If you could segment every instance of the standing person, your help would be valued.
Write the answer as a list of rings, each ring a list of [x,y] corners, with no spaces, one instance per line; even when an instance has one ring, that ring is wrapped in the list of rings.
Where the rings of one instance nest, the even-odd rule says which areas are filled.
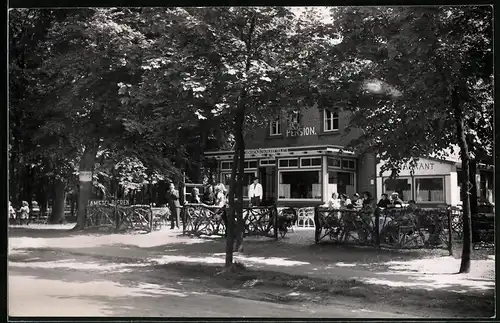
[[[170,211],[171,229],[175,227],[179,228],[178,218],[179,218],[180,209],[179,194],[178,190],[176,190],[174,184],[170,182],[169,190],[167,193],[167,199]]]
[[[258,182],[258,178],[257,177],[253,177],[253,183],[250,185],[249,190],[250,206],[260,206],[262,199],[263,192],[262,185]]]
[[[28,221],[30,209],[29,208],[29,203],[26,201],[22,201],[22,206],[19,210],[20,216],[20,224],[26,223],[27,225]]]
[[[9,221],[13,224],[15,224],[16,218],[16,212],[12,205],[10,201],[9,202]]]
[[[38,219],[40,215],[40,208],[37,201],[35,200],[35,196],[33,196],[31,204],[31,213],[33,217],[33,218]]]
[[[378,207],[382,208],[386,208],[390,203],[390,201],[387,194],[385,193],[384,192],[381,196],[381,198],[377,204]]]
[[[203,196],[202,202],[207,205],[214,205],[215,203],[215,196],[213,191],[213,187],[214,186],[211,185],[207,186],[206,190]]]

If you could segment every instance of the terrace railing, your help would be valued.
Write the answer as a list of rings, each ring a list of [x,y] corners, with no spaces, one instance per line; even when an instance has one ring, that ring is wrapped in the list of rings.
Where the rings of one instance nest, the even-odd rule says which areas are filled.
[[[151,206],[147,205],[134,205],[130,206],[114,205],[87,205],[87,227],[106,226],[113,228],[116,231],[136,230],[150,232],[159,228],[160,224],[160,219],[156,216],[154,216]]]
[[[365,245],[370,245],[389,248],[443,248],[451,251],[452,239],[451,214],[449,209],[415,209],[405,208],[383,209],[364,209],[360,210],[338,209],[332,209],[317,207],[315,211],[315,238],[316,244],[328,237],[337,243]]]
[[[221,208],[213,206],[209,206],[204,204],[186,204],[183,209],[183,232],[186,234],[192,234],[197,236],[206,235],[206,236],[217,235],[221,236],[226,234],[227,216],[227,212],[226,208]],[[264,236],[277,238],[278,234],[277,211],[275,206],[266,207],[247,207],[243,208],[243,217],[245,225],[244,232],[244,236]]]

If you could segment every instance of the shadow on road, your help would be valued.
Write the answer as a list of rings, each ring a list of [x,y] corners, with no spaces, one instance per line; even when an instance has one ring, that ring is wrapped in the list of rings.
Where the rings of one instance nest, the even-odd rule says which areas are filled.
[[[361,302],[363,308],[377,308],[387,306],[403,307],[413,313],[424,308],[427,312],[419,314],[431,317],[437,313],[441,313],[440,317],[451,315],[457,317],[488,317],[493,315],[494,299],[493,291],[479,292],[471,289],[462,294],[452,293],[446,290],[431,291],[410,289],[402,287],[378,286],[367,284],[357,280],[336,280],[300,275],[291,275],[281,272],[243,269],[237,273],[220,275],[220,267],[214,265],[181,263],[153,264],[130,259],[126,262],[90,256],[77,256],[72,258],[71,254],[42,250],[32,250],[20,256],[9,267],[9,275],[28,277],[45,280],[53,280],[52,284],[65,283],[71,284],[78,283],[80,287],[69,295],[59,297],[72,298],[80,298],[104,303],[107,315],[120,316],[141,315],[147,316],[148,311],[156,306],[161,306],[161,302],[154,299],[168,296],[169,306],[175,303],[189,302],[190,296],[197,295],[223,295],[255,301],[271,301],[269,295],[273,296],[272,303],[299,304],[310,303],[316,306],[330,305],[339,300],[347,298],[353,303]],[[213,297],[187,315],[177,312],[163,314],[167,316],[206,316],[214,302]],[[221,311],[215,307],[212,314],[220,314],[208,316],[220,316]],[[10,283],[8,288],[28,288]],[[225,316],[231,316],[232,309],[224,309]],[[138,308],[135,313],[131,312],[130,306]],[[464,288],[457,285],[450,288]]]

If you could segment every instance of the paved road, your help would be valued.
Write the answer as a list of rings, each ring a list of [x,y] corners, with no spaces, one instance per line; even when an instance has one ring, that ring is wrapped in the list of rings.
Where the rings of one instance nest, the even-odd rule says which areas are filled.
[[[409,318],[407,316],[383,312],[375,312],[361,309],[350,308],[343,305],[314,307],[297,305],[286,305],[252,300],[199,293],[189,293],[181,292],[170,289],[163,289],[157,285],[151,285],[138,288],[133,288],[106,281],[84,282],[71,282],[36,278],[17,273],[15,269],[8,269],[12,271],[9,275],[9,316],[128,316],[161,317],[287,317],[306,318],[310,317],[321,318]],[[63,280],[65,274],[61,271],[61,280]]]

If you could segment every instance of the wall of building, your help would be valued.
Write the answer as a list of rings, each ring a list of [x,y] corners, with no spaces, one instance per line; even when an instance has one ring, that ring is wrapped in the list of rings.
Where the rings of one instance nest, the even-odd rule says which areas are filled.
[[[277,135],[271,136],[269,124],[264,124],[252,131],[248,131],[245,140],[246,149],[281,147],[298,146],[327,145],[333,145],[344,146],[352,140],[358,137],[362,133],[358,130],[353,130],[346,134],[343,130],[349,125],[349,118],[351,114],[348,112],[339,112],[339,131],[325,133],[323,130],[323,110],[318,108],[309,108],[307,109],[302,109],[300,115],[300,124],[302,128],[307,128],[303,135],[299,136],[292,136],[287,133],[288,127],[285,115],[281,119],[281,135]]]
[[[377,199],[380,194],[380,191],[377,191],[375,182],[376,180],[376,159],[374,154],[368,153],[358,158],[357,175],[357,189],[360,194],[365,191],[370,193],[374,199]]]

